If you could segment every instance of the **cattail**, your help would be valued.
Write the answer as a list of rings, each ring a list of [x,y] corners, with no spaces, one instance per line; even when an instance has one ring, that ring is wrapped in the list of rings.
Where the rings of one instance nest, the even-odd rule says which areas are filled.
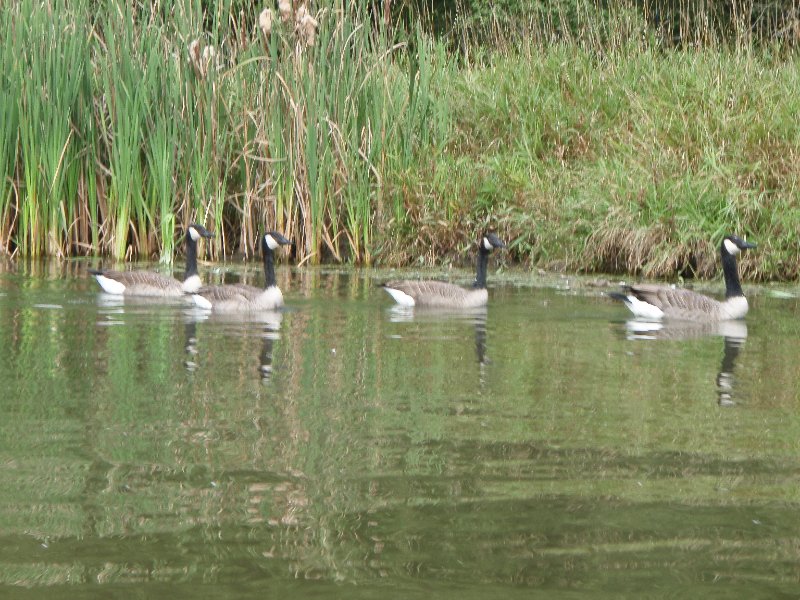
[[[201,58],[200,41],[196,39],[190,42],[188,49],[190,63],[191,63],[196,72],[199,77],[204,77],[204,70]]]
[[[272,12],[270,8],[266,8],[259,14],[259,26],[262,32],[265,37],[269,37],[272,27],[272,21],[273,17]]]
[[[299,28],[303,20],[308,14],[307,8],[306,8],[305,4],[301,4],[298,8],[295,14],[295,22],[297,27]]]
[[[309,14],[305,14],[302,19],[299,26],[300,31],[304,38],[307,46],[314,46],[318,24],[317,20]]]
[[[282,22],[289,22],[292,17],[292,4],[291,0],[279,0],[278,8]]]
[[[298,8],[295,14],[296,31],[303,40],[307,46],[314,46],[318,24],[317,20],[309,13],[305,4],[301,4]]]
[[[205,46],[201,53],[199,39],[194,39],[189,45],[188,51],[190,61],[198,77],[205,78],[212,63],[216,56],[216,49],[212,46]]]
[[[191,41],[188,47],[189,59],[193,64],[199,62],[200,58],[200,41],[196,39]]]

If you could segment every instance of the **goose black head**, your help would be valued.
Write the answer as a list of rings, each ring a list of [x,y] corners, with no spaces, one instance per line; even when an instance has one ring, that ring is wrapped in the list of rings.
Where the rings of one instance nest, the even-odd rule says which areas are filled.
[[[262,241],[262,251],[265,253],[276,249],[281,245],[290,245],[291,241],[286,238],[280,233],[276,231],[271,231],[264,234]]]
[[[758,246],[754,243],[747,242],[734,235],[729,235],[724,238],[721,245],[722,253],[734,256],[742,250],[755,248]]]
[[[482,251],[490,252],[493,248],[502,248],[506,247],[504,242],[498,237],[493,233],[487,231],[481,239],[480,243],[480,247]]]
[[[197,241],[201,237],[209,239],[213,237],[213,232],[206,229],[201,225],[196,223],[193,223],[188,226],[187,231],[187,237],[191,238],[192,241]]]

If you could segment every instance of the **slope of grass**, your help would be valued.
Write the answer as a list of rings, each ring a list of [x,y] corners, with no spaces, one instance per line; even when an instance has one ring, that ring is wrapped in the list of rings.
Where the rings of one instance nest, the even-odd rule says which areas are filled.
[[[764,54],[720,48],[664,52],[644,44],[629,44],[605,55],[569,42],[544,47],[534,45],[506,56],[497,52],[486,64],[461,71],[452,83],[455,130],[446,153],[429,161],[421,175],[410,175],[404,189],[415,190],[406,202],[425,238],[418,245],[400,240],[394,248],[405,259],[424,254],[424,246],[436,238],[452,240],[455,228],[462,250],[475,230],[491,224],[511,239],[512,257],[538,265],[588,271],[629,272],[658,277],[678,273],[710,275],[717,269],[717,244],[731,231],[761,241],[760,250],[745,257],[743,269],[748,277],[790,279],[798,276],[800,256],[795,236],[800,221],[798,152],[800,137],[796,88],[800,72],[797,60],[775,60]]]

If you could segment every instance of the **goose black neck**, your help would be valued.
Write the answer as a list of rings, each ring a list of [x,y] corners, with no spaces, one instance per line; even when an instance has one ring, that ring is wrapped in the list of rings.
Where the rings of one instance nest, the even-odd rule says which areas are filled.
[[[722,257],[722,265],[726,287],[726,298],[738,297],[744,295],[740,284],[735,256],[726,251],[723,246]]]
[[[198,274],[197,263],[197,243],[191,236],[191,234],[187,234],[186,239],[186,264],[185,279]]]
[[[482,289],[486,288],[487,268],[488,263],[489,251],[487,250],[481,245],[478,255],[477,260],[476,278],[472,288],[478,289]]]
[[[273,250],[266,246],[264,246],[263,255],[265,278],[265,289],[276,285],[276,281],[274,267],[274,263]]]

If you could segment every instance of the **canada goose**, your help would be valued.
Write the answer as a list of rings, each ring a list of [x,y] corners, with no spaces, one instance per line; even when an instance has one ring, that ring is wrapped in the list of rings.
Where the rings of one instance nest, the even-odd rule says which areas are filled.
[[[278,232],[272,231],[264,235],[261,242],[263,257],[265,277],[265,287],[261,289],[245,284],[239,284],[212,286],[205,286],[193,293],[192,298],[196,306],[204,309],[225,312],[239,312],[272,310],[283,305],[283,296],[275,280],[273,251],[281,245],[287,245],[292,243]]]
[[[741,250],[755,248],[756,244],[746,242],[735,236],[726,236],[721,243],[722,266],[726,285],[726,300],[720,301],[687,289],[678,289],[667,286],[650,284],[639,284],[625,287],[626,293],[609,293],[609,296],[623,301],[636,317],[651,320],[672,319],[710,322],[744,318],[749,308],[740,284],[735,257]]]
[[[117,295],[162,297],[179,297],[187,293],[193,292],[200,288],[202,284],[197,269],[197,242],[200,237],[211,238],[214,234],[197,223],[188,226],[186,233],[186,266],[185,277],[182,283],[173,278],[149,271],[121,271],[89,269],[89,273],[93,275],[105,293]]]
[[[444,307],[461,309],[472,308],[486,305],[488,301],[488,295],[486,284],[488,257],[493,248],[502,248],[506,245],[493,233],[486,233],[479,242],[476,278],[472,288],[466,288],[446,282],[434,281],[398,280],[384,283],[382,287],[386,290],[399,305],[406,306]]]

